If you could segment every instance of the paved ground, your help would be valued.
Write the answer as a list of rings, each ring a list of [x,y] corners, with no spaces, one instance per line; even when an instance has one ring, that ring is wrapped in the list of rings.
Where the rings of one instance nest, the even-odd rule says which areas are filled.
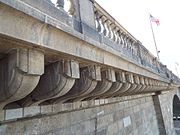
[[[174,124],[177,135],[180,135],[180,120],[174,120]]]

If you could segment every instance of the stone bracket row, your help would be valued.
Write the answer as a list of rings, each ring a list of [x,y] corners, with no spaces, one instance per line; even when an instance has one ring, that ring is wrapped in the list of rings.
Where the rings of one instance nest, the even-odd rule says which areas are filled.
[[[2,109],[6,106],[15,106],[22,107],[34,105],[43,105],[77,101],[97,99],[102,99],[119,96],[123,96],[135,94],[148,93],[160,91],[169,90],[175,88],[172,84],[158,81],[153,79],[142,76],[128,72],[117,70],[107,67],[102,67],[98,65],[94,64],[81,67],[78,61],[72,60],[63,60],[52,63],[45,65],[44,62],[44,56],[43,52],[37,50],[29,49],[15,49],[10,51],[5,57],[0,60],[0,95],[1,93],[0,102],[0,109]]]

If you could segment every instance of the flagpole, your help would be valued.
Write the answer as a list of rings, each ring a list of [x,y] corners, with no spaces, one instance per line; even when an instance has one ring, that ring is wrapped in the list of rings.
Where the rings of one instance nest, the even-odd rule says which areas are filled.
[[[153,38],[156,51],[158,60],[160,60],[159,56],[159,52],[157,46],[155,36],[153,29],[152,22],[150,17],[150,13],[149,16],[149,17],[151,29]]]

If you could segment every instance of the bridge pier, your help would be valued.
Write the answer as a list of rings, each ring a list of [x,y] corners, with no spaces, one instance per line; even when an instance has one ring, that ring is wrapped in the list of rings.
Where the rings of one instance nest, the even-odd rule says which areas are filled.
[[[167,133],[165,128],[163,115],[161,109],[161,107],[159,99],[159,94],[153,96],[153,101],[156,114],[157,120],[159,131],[159,135],[166,135]]]

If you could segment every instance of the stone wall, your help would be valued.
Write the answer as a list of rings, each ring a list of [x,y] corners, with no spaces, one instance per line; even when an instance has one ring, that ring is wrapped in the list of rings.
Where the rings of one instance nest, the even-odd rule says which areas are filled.
[[[25,108],[18,110],[25,110],[20,112],[25,116],[17,119],[12,115],[16,115],[19,113],[13,113],[13,110],[6,110],[6,116],[5,121],[1,122],[0,133],[2,135],[34,135],[38,134],[47,135],[106,135],[132,135],[157,135],[159,134],[155,112],[151,95],[146,95],[142,96],[138,95],[139,96],[131,96],[112,99],[104,100],[96,100],[94,103],[91,101],[80,103],[69,103],[62,105],[56,105],[52,107],[48,106],[44,107],[41,107],[41,113],[37,115],[39,109],[35,107]],[[8,120],[7,111],[10,117]],[[23,114],[26,110],[27,115]],[[33,111],[35,115],[33,117]]]
[[[88,101],[69,103],[44,106],[37,107],[37,106],[32,107],[15,109],[5,110],[2,116],[0,130],[0,135],[161,135],[159,134],[175,135],[173,123],[172,104],[174,95],[177,94],[177,91],[171,91],[157,95],[149,94],[130,96],[121,97],[108,99],[104,99],[92,101]],[[159,101],[160,105],[159,107],[155,99],[155,95]],[[165,132],[161,132],[161,126],[164,125]],[[160,109],[161,113],[162,111],[161,116],[158,114]],[[163,122],[163,124],[158,122]]]

